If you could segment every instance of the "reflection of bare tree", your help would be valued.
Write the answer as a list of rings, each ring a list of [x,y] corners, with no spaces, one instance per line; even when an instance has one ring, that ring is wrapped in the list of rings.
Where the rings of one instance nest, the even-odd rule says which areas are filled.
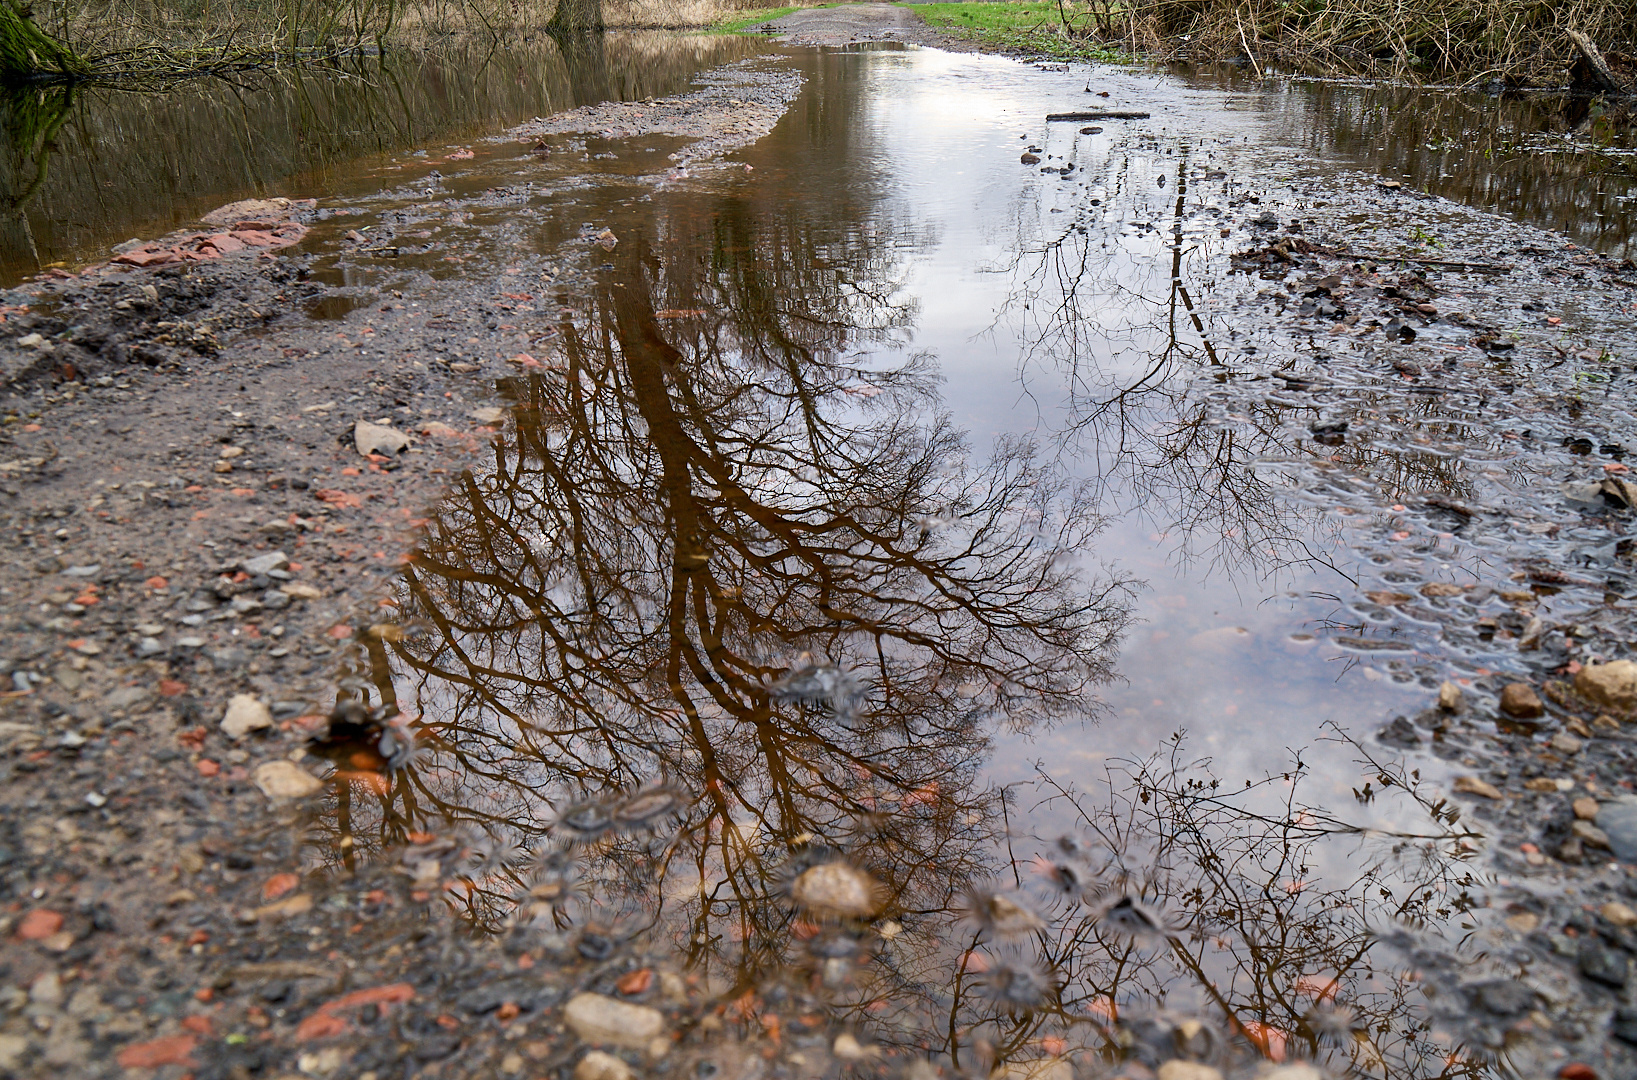
[[[1011,291],[998,319],[1018,325],[1024,382],[1064,380],[1068,413],[1057,434],[1062,453],[1099,482],[1098,501],[1143,515],[1186,558],[1269,573],[1294,563],[1335,567],[1326,551],[1335,526],[1313,511],[1304,489],[1346,472],[1351,484],[1364,477],[1392,500],[1427,491],[1462,499],[1469,486],[1458,459],[1409,446],[1385,447],[1376,441],[1326,445],[1307,434],[1324,398],[1301,395],[1326,378],[1314,363],[1291,359],[1271,384],[1255,372],[1232,370],[1214,343],[1234,336],[1233,328],[1205,314],[1196,295],[1212,288],[1201,247],[1215,224],[1189,201],[1190,156],[1184,144],[1173,159],[1152,158],[1130,149],[1081,170],[1096,179],[1087,186],[1123,206],[1119,227],[1100,219],[1106,208],[1086,204],[1045,240],[1018,242],[1010,262],[995,269],[1012,277]],[[1421,399],[1409,408],[1426,427],[1412,442],[1457,422],[1437,401]],[[1348,411],[1399,410],[1404,404],[1386,393],[1348,391]],[[1019,222],[1022,233],[1038,233],[1036,222]],[[1257,390],[1237,388],[1246,379],[1261,379]]]
[[[679,196],[646,234],[622,228],[618,261],[576,321],[562,323],[556,363],[507,385],[517,426],[441,509],[398,594],[407,636],[374,636],[347,693],[415,717],[426,752],[388,777],[345,753],[324,859],[393,855],[428,896],[439,884],[484,929],[655,939],[726,987],[729,1021],[776,1032],[779,1018],[850,1029],[899,1053],[946,1055],[963,1068],[1075,1052],[1085,1060],[1162,1054],[1142,1031],[1185,1009],[1218,1036],[1200,1052],[1242,1064],[1271,1043],[1424,1076],[1431,1044],[1405,1042],[1416,1005],[1402,981],[1371,982],[1394,963],[1374,947],[1371,929],[1391,917],[1442,921],[1461,906],[1432,902],[1461,877],[1447,814],[1405,856],[1359,841],[1363,870],[1337,885],[1310,881],[1325,845],[1359,834],[1286,793],[1283,773],[1231,795],[1180,758],[1111,772],[1102,810],[1072,786],[1045,781],[1049,814],[1073,804],[1093,842],[1034,865],[1027,808],[981,779],[993,724],[1028,727],[1088,713],[1128,614],[1125,582],[1078,572],[1098,526],[1090,487],[1069,483],[1021,442],[1003,442],[982,465],[939,410],[930,358],[879,371],[848,358],[857,345],[899,340],[916,315],[895,284],[902,270],[861,206],[853,224],[825,236],[786,206],[689,207]],[[880,884],[849,912],[824,914],[802,882],[838,850]],[[640,791],[662,802],[671,788],[687,795],[663,823],[616,829],[607,818]],[[1175,269],[1172,362],[1205,365]],[[1214,452],[1203,421],[1174,442],[1173,474]],[[481,863],[432,864],[450,832],[480,838]],[[811,662],[813,686],[849,675],[859,693],[792,690],[790,669]],[[1360,1042],[1348,1020],[1312,1011],[1317,996],[1387,1030]]]
[[[1486,1076],[1496,1053],[1477,1030],[1428,1032],[1417,1020],[1426,1007],[1419,987],[1398,975],[1405,958],[1385,944],[1397,926],[1440,927],[1473,908],[1469,833],[1446,803],[1423,795],[1416,779],[1364,757],[1376,781],[1403,790],[1407,807],[1419,807],[1424,827],[1389,836],[1366,832],[1298,799],[1298,787],[1308,771],[1301,761],[1242,788],[1224,785],[1204,763],[1184,759],[1178,735],[1167,754],[1112,764],[1103,780],[1088,789],[1062,783],[1042,767],[1039,783],[1047,805],[1069,810],[1085,834],[1040,846],[1038,856],[1015,840],[1012,873],[1040,918],[1022,940],[967,924],[969,952],[954,956],[928,939],[902,945],[899,951],[922,950],[900,966],[917,972],[916,985],[943,987],[941,1036],[946,1052],[1027,1061],[1052,1039],[1062,1040],[1055,1052],[1158,1061],[1181,1054],[1220,1064],[1264,1056],[1313,1060],[1363,1076]],[[1021,955],[1038,970],[1056,973],[1051,991],[1022,1011],[995,1000],[993,970],[1019,967]],[[1349,837],[1355,847],[1339,860],[1350,872],[1325,877]],[[1092,881],[1090,889],[1063,888],[1065,879]]]
[[[858,295],[816,272],[794,290],[785,274],[806,265],[774,238],[741,252],[748,264],[680,292],[671,262],[699,249],[672,237],[660,257],[633,235],[621,244],[623,271],[600,290],[585,324],[563,324],[562,364],[513,385],[517,436],[497,444],[494,468],[449,499],[403,583],[403,613],[430,631],[378,655],[381,691],[421,715],[438,753],[395,778],[377,844],[440,820],[466,821],[530,846],[542,843],[555,814],[578,793],[630,788],[665,775],[699,796],[665,865],[653,867],[709,955],[768,949],[788,917],[768,899],[780,866],[807,837],[847,848],[880,876],[899,910],[943,910],[954,883],[978,870],[991,833],[995,799],[977,781],[991,723],[1031,726],[1092,709],[1091,688],[1110,674],[1113,645],[1126,617],[1124,583],[1083,577],[1066,556],[1085,550],[1099,524],[1080,491],[1037,463],[1027,443],[1002,443],[986,465],[969,466],[963,438],[937,413],[930,370],[919,360],[894,371],[863,371],[837,358],[822,327],[854,327]],[[866,705],[851,713],[778,702],[769,687],[803,652],[841,667],[866,683]],[[686,311],[731,311],[732,317],[658,318],[653,293]],[[738,301],[800,298],[794,311]]]

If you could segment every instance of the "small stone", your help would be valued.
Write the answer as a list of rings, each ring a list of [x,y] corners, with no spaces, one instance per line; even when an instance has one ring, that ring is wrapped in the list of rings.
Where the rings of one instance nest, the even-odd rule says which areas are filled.
[[[254,920],[273,921],[304,914],[312,909],[313,901],[310,894],[300,893],[282,900],[253,909],[250,914]]]
[[[506,1075],[515,1075],[523,1071],[524,1065],[524,1060],[520,1054],[512,1052],[503,1057],[499,1067],[501,1072]]]
[[[479,423],[485,425],[494,425],[502,423],[505,418],[505,410],[497,407],[485,407],[469,411],[468,416]]]
[[[323,598],[324,593],[320,589],[308,584],[297,582],[291,582],[281,586],[280,591],[290,598],[297,600],[310,600]]]
[[[1020,157],[1021,164],[1028,165],[1034,165],[1039,163],[1041,159],[1038,155],[1028,152],[1024,152]]]
[[[1559,790],[1555,780],[1543,777],[1536,777],[1525,782],[1524,786],[1526,790],[1538,793],[1555,793]]]
[[[1571,717],[1564,726],[1567,731],[1584,739],[1589,739],[1594,736],[1591,730],[1579,717]]]
[[[1620,723],[1612,717],[1605,714],[1601,714],[1592,721],[1590,726],[1594,731],[1606,734],[1618,733],[1620,729]]]
[[[797,876],[790,886],[790,897],[800,906],[821,916],[868,917],[879,908],[879,886],[873,878],[845,862],[837,860],[811,867]]]
[[[1610,947],[1601,940],[1595,937],[1583,939],[1580,945],[1577,960],[1582,975],[1590,980],[1615,989],[1623,989],[1629,978],[1629,962],[1624,953]]]
[[[1558,1080],[1599,1080],[1598,1074],[1590,1065],[1580,1062],[1572,1062],[1561,1067],[1556,1075]]]
[[[1574,686],[1577,693],[1598,706],[1628,712],[1637,708],[1637,664],[1629,660],[1619,660],[1606,664],[1585,666],[1575,675]]]
[[[1457,793],[1478,795],[1490,799],[1499,800],[1504,797],[1500,790],[1491,784],[1479,778],[1471,776],[1461,776],[1454,781],[1453,789]]]
[[[254,770],[252,778],[257,787],[268,797],[275,800],[297,799],[312,795],[324,788],[324,783],[292,762],[280,760],[264,763]]]
[[[564,1008],[564,1020],[582,1041],[594,1044],[606,1044],[635,1049],[644,1049],[650,1041],[661,1034],[665,1027],[664,1017],[659,1011],[650,1007],[624,1002],[596,993],[579,993]]]
[[[1513,980],[1495,980],[1479,984],[1473,988],[1473,1001],[1482,1009],[1494,1015],[1505,1017],[1521,1016],[1535,1007],[1535,993],[1527,987]]]
[[[1567,756],[1579,753],[1584,745],[1582,740],[1564,731],[1559,731],[1552,736],[1548,744],[1550,748],[1560,754]]]
[[[1595,824],[1608,836],[1613,854],[1622,862],[1637,862],[1637,800],[1628,796],[1601,803]]]
[[[1595,820],[1599,810],[1599,804],[1596,799],[1588,797],[1583,797],[1573,800],[1572,808],[1576,818],[1583,820]]]
[[[1439,582],[1432,582],[1422,586],[1419,591],[1424,596],[1430,598],[1446,598],[1460,596],[1466,591],[1464,587],[1453,583]]]
[[[1515,913],[1507,917],[1505,921],[1507,926],[1514,931],[1521,934],[1531,933],[1539,927],[1540,917],[1534,913],[1524,911]]]
[[[575,1067],[573,1074],[574,1080],[634,1080],[634,1070],[626,1063],[617,1057],[602,1051],[592,1050],[586,1054]],[[507,1071],[503,1062],[501,1071]],[[519,1065],[517,1072],[521,1070],[521,1059]]]
[[[29,1042],[26,1037],[14,1035],[0,1035],[0,1073],[12,1074],[20,1071],[22,1061],[28,1050]]]
[[[29,999],[33,1004],[51,1007],[59,1007],[65,1002],[65,992],[59,975],[54,971],[48,971],[35,978],[29,989]]]
[[[859,1061],[879,1054],[879,1048],[872,1046],[867,1047],[859,1043],[854,1035],[848,1032],[843,1032],[834,1039],[832,1050],[835,1057],[843,1061]]]
[[[1222,1073],[1215,1068],[1204,1063],[1173,1059],[1162,1064],[1156,1072],[1157,1080],[1222,1080]]]
[[[1258,1080],[1325,1080],[1325,1076],[1314,1066],[1304,1061],[1276,1067],[1263,1073],[1259,1074]]]
[[[220,725],[221,729],[230,739],[238,740],[253,731],[262,730],[272,726],[273,720],[269,707],[253,695],[239,694],[232,697]]]
[[[997,1067],[990,1075],[990,1080],[1074,1080],[1074,1069],[1068,1059],[1063,1057],[1046,1057],[1009,1061]]]
[[[265,575],[273,571],[287,569],[290,561],[287,555],[281,551],[273,551],[240,562],[240,568],[246,573],[252,576]]]
[[[1515,682],[1506,685],[1502,691],[1500,701],[1500,710],[1508,716],[1520,719],[1536,718],[1545,714],[1545,706],[1536,691],[1527,683]]]
[[[116,709],[131,710],[154,700],[154,693],[145,686],[121,686],[109,691],[103,698],[103,709]]]
[[[218,460],[212,467],[213,472],[220,474],[224,474],[231,473],[233,469],[232,462],[224,460]]]
[[[1632,1046],[1637,1046],[1637,1008],[1621,1008],[1616,1010],[1610,1032],[1614,1037]]]
[[[1571,833],[1585,845],[1606,850],[1611,846],[1608,835],[1591,822],[1584,820],[1575,820],[1571,826]]]
[[[1611,901],[1602,905],[1599,912],[1602,918],[1617,927],[1626,928],[1637,926],[1637,910],[1620,901]]]
[[[1578,838],[1572,837],[1557,848],[1556,856],[1559,860],[1568,864],[1578,864],[1582,862],[1584,855],[1582,843]]]
[[[396,455],[409,447],[411,441],[407,435],[389,426],[375,424],[360,420],[355,422],[353,433],[354,443],[359,454],[367,457],[374,454]]]
[[[1449,681],[1444,681],[1441,685],[1438,697],[1438,706],[1443,712],[1455,713],[1460,711],[1462,704],[1462,691],[1457,685]]]
[[[16,934],[22,941],[42,941],[61,931],[65,920],[62,914],[48,909],[38,908],[27,913],[18,924]]]

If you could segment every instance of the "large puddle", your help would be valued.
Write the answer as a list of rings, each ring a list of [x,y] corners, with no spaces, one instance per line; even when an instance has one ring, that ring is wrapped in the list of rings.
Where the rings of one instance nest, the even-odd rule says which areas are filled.
[[[1406,147],[1506,109],[1520,127],[1537,104],[1440,98],[1418,114],[1388,91],[1216,86],[1127,72],[1095,76],[1111,108],[1148,107],[1153,121],[1042,125],[1043,115],[1090,99],[1071,76],[933,50],[793,53],[806,87],[777,130],[722,165],[668,170],[662,145],[565,139],[543,160],[493,145],[437,178],[411,162],[399,186],[319,161],[292,159],[284,174],[335,192],[415,246],[342,257],[344,280],[366,294],[423,267],[505,283],[491,313],[540,341],[525,373],[500,386],[513,414],[488,467],[451,492],[393,593],[397,615],[354,654],[328,755],[339,771],[309,855],[337,873],[390,857],[479,926],[593,960],[656,940],[730,1002],[755,997],[761,1027],[841,1055],[904,1051],[1044,1079],[1057,1060],[1200,1058],[1247,1075],[1257,1057],[1305,1058],[1389,1077],[1485,1074],[1502,1055],[1533,1062],[1520,1029],[1470,1006],[1469,995],[1525,968],[1468,860],[1482,845],[1431,795],[1372,736],[1386,718],[1426,708],[1444,678],[1487,673],[1501,645],[1440,642],[1440,610],[1511,610],[1486,590],[1417,610],[1360,590],[1493,581],[1512,527],[1416,527],[1393,501],[1408,491],[1467,497],[1508,484],[1509,451],[1462,405],[1354,388],[1380,421],[1340,451],[1311,432],[1324,407],[1295,394],[1327,358],[1249,333],[1228,307],[1248,287],[1221,275],[1221,226],[1248,193],[1282,186],[1316,202],[1339,167],[1380,162],[1431,188],[1549,221],[1598,195],[1595,245],[1629,244],[1629,158],[1567,155],[1527,169],[1468,144],[1412,153]],[[657,94],[742,46],[723,44],[613,96]],[[512,97],[504,68],[488,123],[541,108],[538,87]],[[1020,167],[1029,144],[1067,174]],[[69,195],[50,192],[36,211],[54,222]]]

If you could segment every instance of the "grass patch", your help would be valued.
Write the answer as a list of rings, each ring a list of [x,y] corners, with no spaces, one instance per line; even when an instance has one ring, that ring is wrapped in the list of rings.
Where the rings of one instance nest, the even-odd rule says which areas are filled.
[[[930,27],[946,30],[1004,52],[1046,56],[1067,60],[1117,62],[1129,58],[1091,34],[1083,27],[1087,13],[1086,4],[1067,5],[1073,30],[1066,29],[1063,20],[1064,8],[1053,0],[1004,0],[1000,2],[905,4]]]
[[[810,7],[834,7],[839,5],[832,3],[828,4],[762,8],[752,8],[734,12],[732,17],[713,24],[710,29],[717,32],[728,33],[741,32],[749,28]]]

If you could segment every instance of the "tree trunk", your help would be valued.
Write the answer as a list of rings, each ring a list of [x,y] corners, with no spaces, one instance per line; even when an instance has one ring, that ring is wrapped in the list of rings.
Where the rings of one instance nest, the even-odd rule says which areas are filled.
[[[0,0],[0,81],[10,83],[25,82],[51,77],[77,77],[87,73],[88,67],[81,58],[36,26],[13,0]]]
[[[558,0],[556,9],[546,28],[547,33],[557,36],[603,30],[605,26],[602,0]]]

